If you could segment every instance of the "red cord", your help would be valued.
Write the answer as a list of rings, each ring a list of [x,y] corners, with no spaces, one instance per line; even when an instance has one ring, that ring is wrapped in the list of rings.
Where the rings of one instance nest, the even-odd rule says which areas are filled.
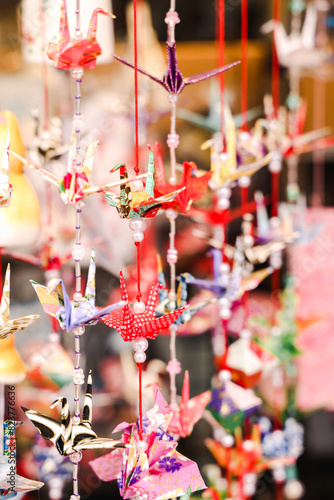
[[[273,31],[272,54],[272,92],[274,112],[275,116],[277,116],[280,103],[280,71],[275,42],[274,33]],[[281,0],[273,0],[273,12],[274,24],[280,21],[281,4]]]
[[[135,165],[134,169],[137,176],[139,173],[139,148],[138,125],[138,58],[137,35],[137,0],[133,0],[133,7],[134,29],[134,76],[135,108]]]
[[[241,65],[241,102],[242,124],[242,130],[247,131],[247,120],[248,98],[248,0],[242,0],[241,11]]]
[[[139,303],[142,295],[141,292],[140,283],[141,279],[140,266],[140,242],[135,242],[135,244],[137,248],[137,293],[138,291],[136,298]]]
[[[242,216],[243,216],[247,213],[248,201],[248,187],[241,187],[241,204]]]
[[[224,66],[225,62],[224,51],[225,53],[225,0],[219,0],[218,8],[219,12],[218,37],[219,35],[219,65],[220,67]],[[224,126],[224,101],[225,79],[225,75],[223,71],[220,75],[220,110],[221,118],[220,116],[221,134],[223,138]]]
[[[143,436],[143,421],[142,402],[142,363],[137,363],[138,370],[139,376],[139,426],[138,433],[141,441],[143,439],[142,434]]]
[[[271,217],[277,217],[278,215],[279,194],[279,180],[280,176],[279,172],[275,172],[271,173],[271,203],[272,201],[271,208]]]

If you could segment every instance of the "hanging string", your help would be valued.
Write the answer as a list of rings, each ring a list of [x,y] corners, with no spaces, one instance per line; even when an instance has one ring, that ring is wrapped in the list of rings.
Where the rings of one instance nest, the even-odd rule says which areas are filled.
[[[274,32],[273,30],[272,53],[272,93],[274,112],[275,117],[277,117],[279,107],[280,103],[280,71],[278,58],[277,53]],[[281,0],[273,0],[273,17],[275,25],[280,21],[281,4]]]
[[[139,135],[138,131],[139,127],[138,112],[138,61],[137,28],[137,0],[133,0],[133,12],[134,34],[134,82],[135,104],[135,165],[134,169],[137,176],[139,173]]]
[[[40,7],[41,21],[42,27],[41,31],[42,41],[42,45],[41,49],[42,59],[41,69],[42,73],[43,92],[44,106],[44,110],[43,131],[49,130],[49,106],[48,83],[48,73],[46,55],[46,22],[45,7],[44,0],[41,0]]]
[[[247,121],[248,99],[248,0],[242,0],[241,9],[241,103],[242,125],[242,130],[247,131]]]
[[[219,66],[221,67],[225,65],[225,0],[218,0],[218,9],[219,13],[218,20],[218,26],[219,48]],[[223,139],[224,127],[224,103],[225,81],[225,74],[223,71],[220,75],[220,126],[221,136]],[[224,151],[225,148],[225,141],[222,140],[222,145]]]
[[[138,370],[139,386],[139,426],[138,433],[141,441],[143,438],[143,418],[142,399],[142,363],[137,363]]]
[[[140,302],[142,294],[141,293],[141,289],[140,285],[141,277],[140,258],[140,243],[141,242],[137,241],[135,243],[137,250],[137,294],[136,298],[138,302]]]

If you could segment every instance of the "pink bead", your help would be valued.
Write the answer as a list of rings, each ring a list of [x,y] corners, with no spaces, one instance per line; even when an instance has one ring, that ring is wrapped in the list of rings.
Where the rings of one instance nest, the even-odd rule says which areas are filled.
[[[176,249],[168,249],[167,252],[167,262],[170,264],[175,264],[177,262],[178,258],[178,253]]]
[[[175,11],[171,11],[171,10],[167,12],[164,22],[170,26],[174,26],[180,22],[180,19],[177,12]]]
[[[170,360],[167,365],[166,369],[169,374],[177,375],[177,374],[181,373],[182,369],[181,368],[181,363],[177,360]]]
[[[172,149],[176,149],[178,147],[179,143],[179,135],[176,133],[169,133],[167,137],[167,143],[168,147]]]

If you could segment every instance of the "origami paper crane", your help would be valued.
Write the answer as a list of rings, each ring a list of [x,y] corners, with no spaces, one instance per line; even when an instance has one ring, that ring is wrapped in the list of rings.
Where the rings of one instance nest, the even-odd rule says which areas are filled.
[[[45,343],[34,351],[28,358],[26,362],[27,372],[27,377],[34,387],[38,387],[47,388],[55,392],[70,382],[73,378],[73,363],[68,353],[60,343],[52,341]]]
[[[219,441],[209,438],[205,440],[205,444],[208,448],[216,460],[219,466],[228,469],[228,473],[236,477],[241,477],[247,473],[254,473],[258,474],[268,469],[273,469],[278,466],[288,466],[294,463],[295,459],[291,457],[285,457],[281,459],[272,458],[268,458],[263,455],[261,447],[261,436],[259,424],[253,425],[251,435],[249,440],[247,446],[243,446],[242,437],[236,433],[236,446],[231,450],[227,450],[225,446]]]
[[[46,483],[51,483],[54,478],[60,479],[62,483],[61,487],[72,478],[73,467],[67,456],[60,455],[57,451],[56,448],[48,446],[41,436],[42,435],[37,434],[35,443],[32,449],[34,463],[38,469],[40,478]]]
[[[211,164],[212,178],[214,185],[218,188],[236,181],[243,176],[252,176],[259,170],[270,162],[272,154],[267,152],[262,143],[256,136],[250,133],[246,134],[244,133],[237,136],[235,126],[231,112],[227,106],[225,108],[225,133],[224,135],[225,149],[222,153],[223,147],[221,134],[215,134],[213,138],[205,142],[201,147],[202,151],[211,147]],[[242,160],[245,160],[244,164]]]
[[[171,420],[168,426],[168,432],[171,432],[181,437],[185,438],[191,434],[194,426],[201,418],[205,408],[211,399],[211,391],[206,391],[190,399],[189,373],[186,369],[184,377],[181,400],[177,408],[172,408],[173,412]]]
[[[103,316],[109,314],[116,309],[122,307],[123,301],[107,306],[101,309],[95,306],[95,273],[96,269],[95,258],[95,250],[92,249],[91,257],[85,294],[81,299],[70,301],[69,297],[66,291],[63,280],[55,278],[50,281],[47,287],[39,284],[37,282],[31,281],[43,308],[46,313],[51,316],[56,318],[60,326],[64,330],[71,331],[79,326],[94,324]]]
[[[101,186],[93,186],[91,182],[91,177],[94,161],[95,152],[99,141],[93,141],[87,146],[82,163],[82,171],[78,171],[76,165],[75,140],[75,130],[73,130],[71,140],[69,152],[67,174],[63,177],[56,174],[27,160],[9,149],[9,153],[17,157],[26,165],[36,172],[47,182],[57,187],[64,204],[75,204],[79,201],[93,194],[107,191],[121,184],[121,180]],[[129,183],[147,176],[146,174],[142,174],[134,178],[128,179]]]
[[[184,187],[186,188],[177,195],[170,207],[179,211],[182,213],[186,213],[194,202],[203,196],[207,188],[213,172],[205,172],[199,170],[194,162],[183,162],[183,173],[179,184],[172,184],[166,183],[163,161],[159,145],[160,144],[156,143],[156,159],[155,182],[155,195],[159,197],[160,196],[167,195],[175,191],[176,188],[180,189]]]
[[[119,213],[122,218],[133,218],[138,216],[143,217],[154,217],[160,209],[169,209],[173,204],[173,200],[186,188],[184,187],[154,199],[154,157],[151,147],[149,146],[148,174],[144,174],[147,178],[145,188],[137,191],[131,190],[128,177],[126,166],[125,164],[117,164],[111,171],[112,173],[120,169],[121,185],[120,197],[110,192],[104,195],[109,205],[116,207]],[[136,178],[140,179],[141,175]]]
[[[171,303],[166,286],[166,282],[162,267],[160,255],[157,256],[158,272],[158,278],[159,282],[162,287],[159,291],[159,302],[155,310],[157,316],[160,317],[164,315],[162,314],[168,313],[176,308],[185,307],[187,304],[187,274],[181,274],[178,278],[180,282],[177,288],[176,300]],[[196,313],[208,305],[218,300],[215,297],[201,302],[196,301],[196,303],[192,305],[188,305],[187,309],[178,317],[174,323],[179,326],[182,325],[186,325]],[[178,334],[181,332],[178,329]]]
[[[262,444],[263,456],[270,458],[294,458],[295,460],[304,452],[304,427],[293,418],[289,417],[285,422],[283,429],[265,433],[263,437]],[[261,420],[260,425],[261,427]]]
[[[125,422],[116,427],[114,432],[124,430],[123,436],[126,447],[123,454],[119,449],[92,461],[89,463],[101,481],[109,481],[117,478],[121,496],[125,499],[133,497],[137,494],[146,495],[148,500],[168,499],[203,489],[205,486],[196,464],[176,451],[177,442],[166,433],[172,415],[169,407],[157,388],[155,406],[143,415],[143,431],[142,440],[147,451],[142,451],[139,447],[139,437],[137,424],[129,424]]]
[[[97,21],[97,14],[102,14],[115,19],[114,15],[99,8],[94,9],[89,26],[86,38],[70,37],[67,15],[67,11],[66,0],[62,0],[59,30],[58,42],[49,44],[47,54],[50,59],[54,61],[54,66],[59,69],[74,69],[79,67],[91,69],[95,68],[97,56],[101,54],[101,49],[96,39]]]
[[[10,139],[10,133],[6,129],[0,128],[0,207],[8,207],[10,203],[10,199],[13,188],[9,181],[9,154],[8,154]]]
[[[10,313],[10,266],[8,263],[6,272],[1,300],[0,317],[0,339],[5,339],[11,336],[14,332],[24,330],[34,322],[40,315],[30,315],[19,318],[12,320],[9,319]]]
[[[288,157],[294,155],[299,156],[310,151],[321,150],[330,147],[334,144],[334,139],[331,135],[332,131],[329,127],[313,130],[304,134],[307,114],[307,102],[303,99],[299,99],[297,108],[293,110],[293,122],[291,119],[291,114],[289,110],[283,106],[279,108],[278,113],[276,118],[274,111],[272,96],[266,95],[264,98],[264,104],[265,118],[261,118],[256,121],[253,131],[254,135],[261,139],[265,146],[270,151],[280,151],[283,157]]]
[[[122,309],[122,313],[115,312],[101,318],[104,323],[117,330],[125,341],[131,341],[137,338],[142,337],[154,339],[162,329],[167,329],[186,310],[187,306],[182,307],[156,318],[155,311],[159,290],[165,288],[158,284],[153,284],[149,296],[144,312],[135,314],[131,310],[128,301],[128,294],[122,272],[120,274],[121,296],[125,304]]]
[[[45,483],[25,478],[17,474],[16,465],[16,445],[15,430],[17,426],[24,423],[10,420],[3,421],[4,433],[4,451],[3,455],[0,455],[0,498],[4,499],[13,497],[20,493],[36,490],[41,488]]]
[[[225,362],[225,366],[231,373],[233,381],[245,388],[252,388],[258,383],[263,369],[269,366],[277,366],[278,362],[277,358],[250,338],[243,336],[241,331],[240,339],[229,345]]]
[[[121,441],[108,438],[98,438],[96,434],[92,429],[92,378],[90,370],[87,381],[87,386],[81,423],[73,423],[66,398],[57,398],[51,406],[52,408],[61,403],[61,420],[59,421],[47,416],[43,415],[36,411],[21,407],[27,416],[32,422],[43,438],[50,441],[55,445],[58,452],[62,455],[70,455],[77,451],[89,449],[123,447],[124,445]]]
[[[178,67],[176,52],[176,43],[169,41],[166,44],[168,68],[161,79],[150,74],[142,69],[138,68],[139,72],[147,76],[152,80],[163,86],[169,95],[179,95],[186,86],[192,84],[208,79],[228,70],[240,63],[240,61],[235,62],[226,66],[215,69],[207,72],[184,78]],[[134,69],[134,65],[115,55],[113,57],[123,64]]]
[[[302,30],[300,34],[294,33],[288,36],[282,23],[271,20],[261,28],[264,33],[274,32],[275,45],[279,61],[282,66],[289,68],[314,68],[319,66],[329,58],[330,54],[328,50],[316,47],[317,12],[314,4],[310,3],[307,6],[306,14]]]
[[[207,407],[208,410],[216,421],[228,432],[232,433],[235,429],[241,425],[245,417],[247,417],[260,407],[262,403],[261,399],[253,394],[252,391],[243,388],[229,380],[225,380],[215,388],[212,391],[212,397],[210,402]]]
[[[187,109],[181,108],[177,109],[177,116],[184,120],[213,133],[221,131],[221,99],[219,82],[214,79],[210,81],[210,97],[208,115],[204,115]],[[261,116],[263,111],[262,106],[258,106],[247,111],[247,120],[251,121]],[[236,127],[240,128],[244,120],[243,115],[240,113],[233,116],[233,120]],[[225,95],[226,102],[229,100],[229,96]]]
[[[227,281],[221,276],[220,267],[222,260],[222,255],[221,250],[216,249],[212,249],[211,252],[213,256],[213,279],[211,280],[194,278],[190,273],[184,273],[185,279],[187,284],[193,284],[201,288],[210,290],[219,297],[225,296],[234,301],[240,299],[246,291],[249,291],[254,289],[268,276],[273,272],[272,268],[268,267],[252,273],[247,277],[242,277],[238,269],[237,271],[238,265],[234,266]]]

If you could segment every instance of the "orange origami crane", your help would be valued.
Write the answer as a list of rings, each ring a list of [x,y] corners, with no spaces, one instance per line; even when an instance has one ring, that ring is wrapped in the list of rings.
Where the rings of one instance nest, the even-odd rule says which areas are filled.
[[[95,69],[97,56],[101,54],[101,48],[96,39],[97,21],[97,14],[103,14],[113,18],[116,16],[100,8],[94,9],[90,22],[86,38],[78,37],[70,37],[67,14],[66,0],[62,0],[59,29],[58,42],[49,44],[47,54],[50,59],[54,61],[54,66],[58,69],[72,69],[80,67],[90,69]]]

